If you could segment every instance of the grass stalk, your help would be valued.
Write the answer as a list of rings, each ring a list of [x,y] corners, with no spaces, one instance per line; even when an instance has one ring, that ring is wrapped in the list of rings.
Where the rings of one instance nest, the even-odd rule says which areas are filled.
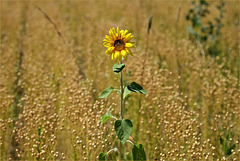
[[[39,10],[49,22],[53,25],[55,30],[60,37],[61,37],[61,33],[58,29],[57,26],[53,21],[48,15],[47,13],[43,11],[40,7],[36,6],[34,7]]]

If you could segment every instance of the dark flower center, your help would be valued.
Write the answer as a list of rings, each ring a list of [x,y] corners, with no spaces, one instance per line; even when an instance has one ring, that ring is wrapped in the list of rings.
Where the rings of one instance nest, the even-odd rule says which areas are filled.
[[[114,47],[118,50],[119,50],[123,49],[124,45],[124,42],[123,41],[118,39],[119,40],[115,40],[114,43]]]

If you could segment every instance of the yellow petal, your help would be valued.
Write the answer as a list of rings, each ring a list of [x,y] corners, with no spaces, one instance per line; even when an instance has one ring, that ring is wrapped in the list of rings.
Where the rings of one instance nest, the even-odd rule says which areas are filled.
[[[119,56],[119,51],[116,50],[114,55],[114,59],[117,60],[118,60]]]
[[[129,34],[125,36],[124,41],[126,42],[130,41],[133,37],[133,35],[132,37],[130,32]]]
[[[109,47],[105,52],[106,55],[109,55],[113,53],[114,47]]]
[[[123,39],[125,35],[124,32],[124,30],[121,30],[120,33],[120,39]]]
[[[127,60],[127,52],[125,50],[121,50],[121,54],[124,59]]]
[[[120,53],[119,56],[118,60],[121,61],[122,61],[122,57]]]
[[[111,47],[111,44],[109,42],[105,42],[102,44],[106,47]]]
[[[114,28],[112,29],[110,29],[109,33],[113,40],[116,39],[116,33]]]
[[[105,39],[103,41],[107,43],[111,43],[109,44],[113,43],[113,41]]]
[[[117,38],[117,34],[114,27],[113,29],[112,27],[112,31],[115,39]]]
[[[129,48],[134,47],[136,47],[131,43],[125,43],[125,46]]]
[[[125,42],[129,42],[133,37],[134,36],[131,36],[127,38],[123,41]]]
[[[112,61],[114,58],[114,54],[116,53],[113,52],[111,57]]]
[[[134,56],[134,55],[129,48],[126,48],[127,53],[133,56]]]
[[[106,35],[104,40],[109,41],[113,41],[113,39],[109,36]]]
[[[121,35],[120,34],[118,26],[117,29],[117,35],[119,39],[121,39]]]
[[[111,28],[109,31],[109,35],[112,37],[113,34]]]
[[[107,35],[105,35],[105,39],[110,40],[112,39]]]
[[[122,32],[122,37],[124,38],[126,34],[128,31],[129,30],[121,30]]]
[[[125,30],[121,30],[120,32],[121,38],[119,39],[123,39],[125,36],[126,32],[124,32],[128,30],[123,31]]]
[[[112,52],[108,50],[107,51],[106,49],[105,54],[108,55],[112,54]]]

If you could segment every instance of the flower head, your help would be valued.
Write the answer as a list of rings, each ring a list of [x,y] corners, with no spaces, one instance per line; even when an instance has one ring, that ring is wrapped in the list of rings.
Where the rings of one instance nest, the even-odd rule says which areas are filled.
[[[109,33],[109,37],[107,34],[105,37],[103,45],[108,48],[105,52],[106,55],[111,55],[112,60],[118,61],[122,61],[122,59],[123,57],[126,61],[127,59],[128,54],[129,54],[133,56],[132,52],[131,52],[130,48],[135,47],[134,42],[130,42],[130,41],[133,37],[131,33],[127,34],[128,30],[121,30],[120,32],[118,26],[116,32],[115,28],[110,29]]]

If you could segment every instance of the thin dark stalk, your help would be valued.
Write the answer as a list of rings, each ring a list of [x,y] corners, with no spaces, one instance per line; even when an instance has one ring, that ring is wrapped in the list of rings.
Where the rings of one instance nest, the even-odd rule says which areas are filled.
[[[57,26],[48,15],[47,13],[43,11],[40,7],[36,6],[34,7],[37,8],[44,16],[54,27],[58,35],[61,37],[61,34],[57,27]]]
[[[178,41],[178,29],[179,19],[181,11],[181,7],[178,8],[178,9],[176,21],[176,56],[177,64],[178,70],[177,68],[178,74],[178,76],[181,76],[181,65],[179,61],[179,57],[177,56],[179,56]]]

